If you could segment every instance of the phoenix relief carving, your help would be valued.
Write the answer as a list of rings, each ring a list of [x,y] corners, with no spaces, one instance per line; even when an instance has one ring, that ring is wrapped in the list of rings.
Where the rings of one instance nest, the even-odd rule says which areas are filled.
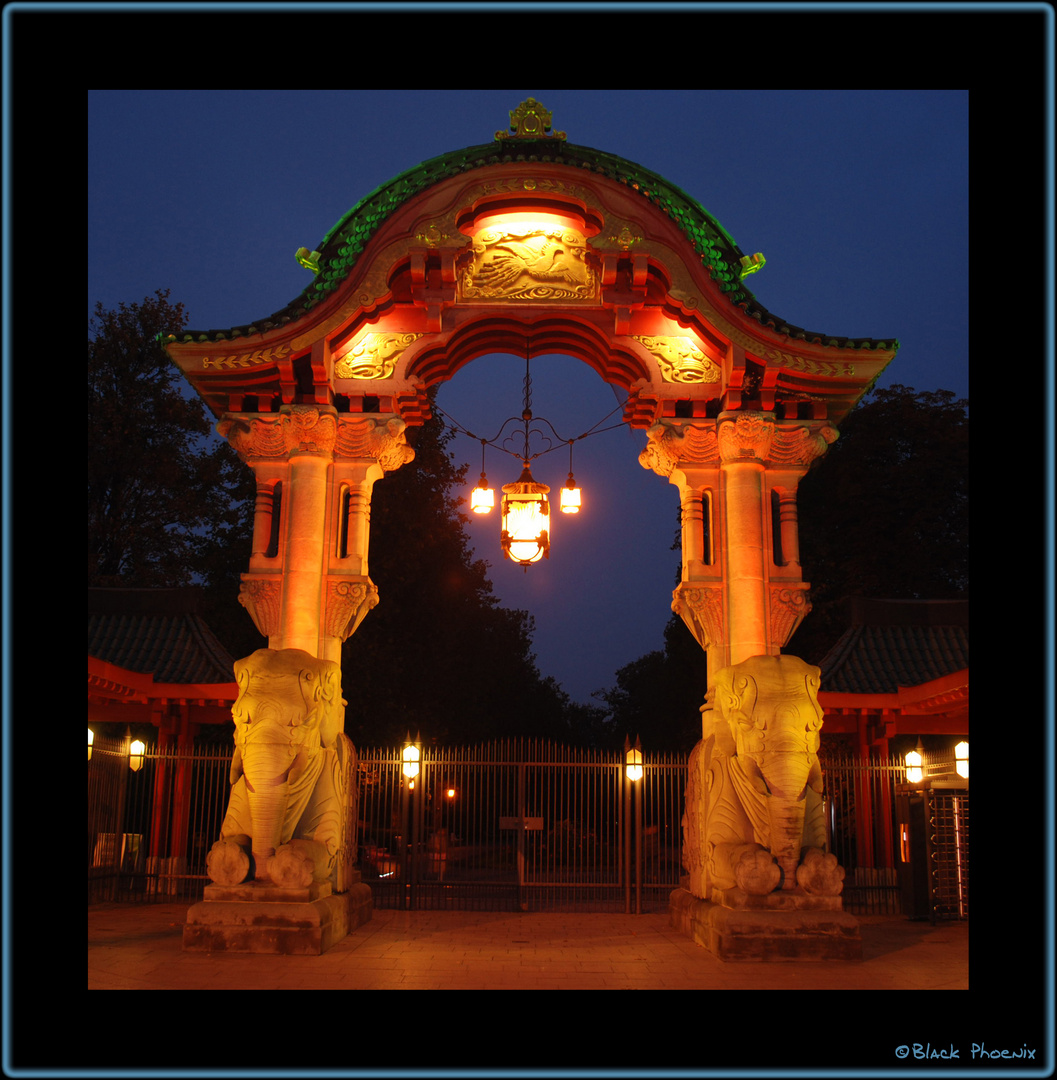
[[[480,232],[473,242],[471,260],[460,273],[460,289],[464,299],[576,300],[592,300],[598,297],[598,275],[590,263],[585,237],[575,229],[536,229],[518,233],[490,229]]]

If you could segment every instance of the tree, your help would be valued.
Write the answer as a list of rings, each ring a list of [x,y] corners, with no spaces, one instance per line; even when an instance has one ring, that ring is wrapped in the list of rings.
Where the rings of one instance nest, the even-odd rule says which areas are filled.
[[[239,514],[230,497],[240,486],[229,447],[211,437],[212,427],[203,404],[190,390],[159,342],[159,334],[176,332],[185,326],[184,305],[169,303],[169,292],[160,290],[140,303],[122,304],[115,310],[105,310],[100,302],[89,322],[88,357],[88,585],[175,586],[188,584]]]
[[[921,392],[899,384],[875,391],[846,418],[838,440],[800,483],[798,495],[801,564],[811,587],[812,610],[785,650],[817,664],[842,633],[840,600],[853,595],[891,599],[956,599],[968,596],[968,402],[949,391]]]
[[[658,752],[691,750],[701,736],[700,710],[707,687],[707,656],[679,618],[673,615],[666,626],[664,648],[652,651],[617,670],[617,685],[594,695],[607,704],[609,714],[605,724],[617,736],[640,737],[644,748]]]

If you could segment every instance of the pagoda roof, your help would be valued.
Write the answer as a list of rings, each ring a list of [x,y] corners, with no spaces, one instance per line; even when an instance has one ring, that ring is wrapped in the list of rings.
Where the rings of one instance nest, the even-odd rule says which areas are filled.
[[[197,588],[164,589],[90,588],[88,592],[88,656],[114,669],[151,676],[154,684],[195,685],[234,684],[233,659],[200,616],[201,594]]]
[[[439,182],[470,171],[513,162],[542,162],[590,171],[627,186],[663,210],[678,225],[727,299],[766,327],[796,339],[815,344],[848,349],[897,349],[896,339],[848,338],[803,329],[778,318],[761,305],[744,283],[744,276],[761,265],[745,254],[715,218],[687,193],[647,168],[610,153],[547,137],[538,139],[504,139],[443,154],[407,169],[363,198],[336,223],[306,260],[299,254],[299,261],[314,272],[314,280],[283,309],[256,322],[227,329],[185,331],[171,339],[180,342],[208,342],[230,340],[273,330],[298,320],[338,289],[379,227],[404,203]]]
[[[820,664],[822,689],[829,693],[874,694],[895,694],[901,688],[911,688],[968,671],[968,601],[950,600],[880,600],[855,597],[846,601],[849,611],[849,627]]]

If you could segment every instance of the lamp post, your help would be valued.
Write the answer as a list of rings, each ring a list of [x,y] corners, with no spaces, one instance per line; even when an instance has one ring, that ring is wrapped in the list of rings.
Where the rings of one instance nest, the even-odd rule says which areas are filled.
[[[625,913],[631,913],[631,839],[632,815],[634,812],[635,882],[635,914],[641,914],[642,797],[641,788],[634,794],[644,775],[641,741],[637,735],[635,745],[631,746],[630,739],[626,737],[624,747],[625,826],[624,830],[625,896]]]
[[[401,753],[402,773],[405,781],[401,786],[402,835],[404,839],[404,872],[403,876],[406,908],[410,908],[413,903],[413,891],[417,881],[418,805],[412,801],[412,794],[415,789],[416,780],[420,772],[421,750],[421,737],[418,733],[413,741],[408,730]]]
[[[91,728],[88,728],[88,761],[91,761],[94,738],[94,734]]]

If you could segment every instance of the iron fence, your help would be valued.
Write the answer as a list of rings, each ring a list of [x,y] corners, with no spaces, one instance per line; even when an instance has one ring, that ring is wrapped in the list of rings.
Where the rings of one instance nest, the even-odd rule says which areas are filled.
[[[219,833],[230,790],[229,780],[233,749],[230,745],[205,746],[183,751],[176,748],[147,748],[137,771],[129,768],[129,739],[96,735],[89,767],[88,792],[89,903],[106,900],[196,898],[208,880],[205,857]]]
[[[361,869],[379,907],[430,909],[571,910],[624,911],[633,903],[641,910],[666,907],[669,893],[678,885],[681,856],[681,815],[687,763],[680,755],[646,763],[643,778],[632,786],[626,779],[622,755],[523,739],[465,748],[423,748],[418,776],[404,777],[399,750],[383,748],[361,750],[359,762]],[[629,856],[638,837],[638,860]]]
[[[423,747],[417,777],[404,777],[401,748],[366,748],[357,755],[359,867],[380,909],[661,911],[682,877],[682,817],[687,765],[684,755],[645,756],[641,781],[627,781],[622,753],[573,748],[531,739],[510,739],[471,748]],[[137,772],[129,768],[128,739],[97,735],[89,764],[87,852],[90,903],[104,900],[198,898],[207,880],[206,855],[219,833],[230,790],[231,745],[202,746],[191,751],[148,747]],[[910,857],[928,861],[922,876],[932,917],[968,917],[968,791],[932,792],[922,805],[923,838],[908,856],[898,806],[906,803],[903,763],[822,755],[829,848],[845,868],[845,909],[858,914],[907,913],[906,870]]]

